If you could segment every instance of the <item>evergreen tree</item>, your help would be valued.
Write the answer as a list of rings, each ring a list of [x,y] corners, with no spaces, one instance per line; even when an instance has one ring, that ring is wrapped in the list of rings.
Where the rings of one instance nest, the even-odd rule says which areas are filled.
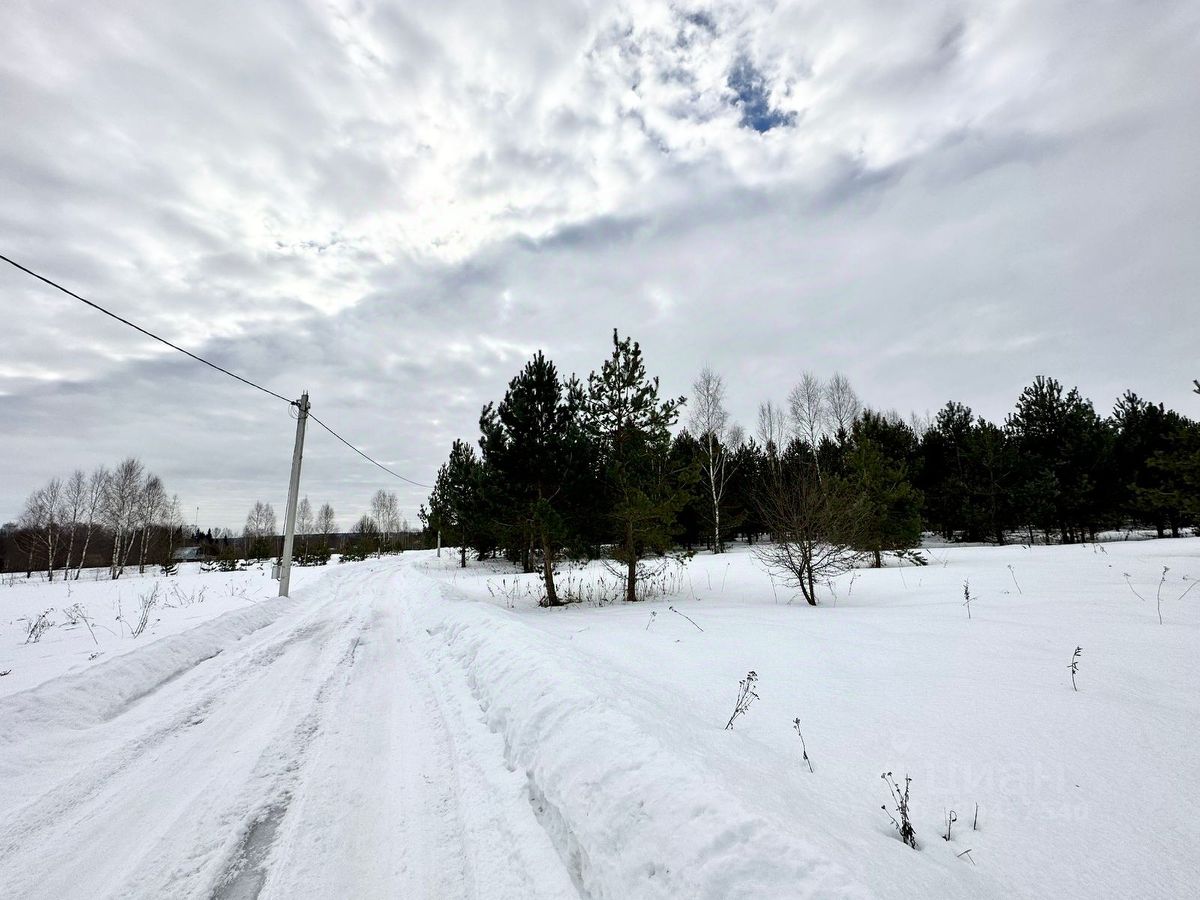
[[[948,539],[961,538],[970,541],[992,541],[1003,545],[1006,531],[1015,524],[1014,492],[1018,489],[1013,477],[1016,460],[1008,433],[982,418],[976,419],[968,406],[951,401],[937,414],[931,427],[923,436],[919,450],[920,464],[913,481],[924,496],[923,516],[928,526]]]
[[[968,472],[974,418],[971,408],[951,400],[936,416],[932,426],[926,433],[921,444],[922,468],[916,481],[925,498],[925,514],[930,527],[948,540],[953,539],[958,531],[963,530],[970,517],[971,488]]]
[[[733,472],[727,492],[727,511],[724,517],[734,534],[744,534],[749,544],[753,544],[758,537],[766,531],[756,496],[759,487],[770,474],[771,463],[767,453],[752,437],[739,446],[733,454],[731,460]]]
[[[919,545],[921,534],[921,496],[909,480],[906,456],[915,452],[916,437],[904,422],[867,411],[853,424],[845,478],[850,484],[860,506],[859,526],[855,539],[855,548],[871,553],[874,567],[882,567],[882,554],[910,549]]]
[[[1110,490],[1115,481],[1111,457],[1112,432],[1075,388],[1065,393],[1061,383],[1039,375],[1022,393],[1007,423],[1016,441],[1023,469],[1021,480],[1031,522],[1047,533],[1057,530],[1063,543],[1077,542],[1094,533],[1106,521],[1114,518],[1114,501]]]
[[[672,441],[670,452],[670,467],[672,471],[688,474],[680,488],[685,496],[677,514],[677,539],[687,551],[692,552],[705,538],[705,526],[709,502],[702,489],[698,475],[702,465],[702,449],[700,444],[685,427]]]
[[[540,351],[511,382],[499,406],[487,405],[480,416],[481,444],[489,494],[510,541],[516,537],[528,571],[531,547],[541,554],[542,573],[548,606],[560,605],[554,577],[556,559],[561,549],[579,534],[575,522],[591,472],[591,449],[580,421],[583,388],[574,380],[564,386],[554,366]]]
[[[1117,487],[1121,508],[1130,521],[1154,526],[1158,536],[1163,537],[1168,526],[1177,537],[1184,504],[1172,474],[1172,466],[1167,462],[1180,446],[1180,437],[1187,423],[1179,414],[1144,400],[1128,390],[1116,403],[1112,417],[1114,429],[1114,464],[1118,481]]]
[[[1169,412],[1173,425],[1165,448],[1154,453],[1147,463],[1148,479],[1152,486],[1137,489],[1135,493],[1142,508],[1165,521],[1173,537],[1179,537],[1182,525],[1200,523],[1200,424]]]
[[[584,411],[585,424],[598,449],[608,489],[609,517],[612,525],[613,557],[626,568],[626,600],[635,601],[638,563],[648,554],[666,552],[677,527],[677,515],[687,500],[678,475],[670,469],[670,428],[677,420],[684,398],[660,400],[658,378],[648,379],[639,345],[628,338],[622,340],[614,329],[612,354],[597,373],[589,375]]]
[[[429,501],[429,522],[441,530],[450,542],[457,543],[460,549],[460,566],[466,568],[466,549],[476,543],[482,524],[480,518],[481,466],[473,448],[462,440],[454,440],[448,460],[440,468]]]
[[[992,540],[1002,546],[1005,542],[1005,531],[1016,524],[1017,507],[1012,496],[1018,467],[1015,445],[1005,430],[981,418],[971,430],[967,450],[970,517],[967,521],[968,539]]]

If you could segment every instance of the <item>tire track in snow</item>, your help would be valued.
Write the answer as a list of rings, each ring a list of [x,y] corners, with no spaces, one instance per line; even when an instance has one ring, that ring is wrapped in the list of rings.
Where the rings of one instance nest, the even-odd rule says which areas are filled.
[[[505,765],[502,739],[488,728],[457,664],[443,666],[426,634],[413,625],[409,609],[429,583],[410,576],[398,559],[347,568],[317,596],[282,609],[275,621],[242,632],[209,628],[202,636],[211,644],[222,634],[219,653],[174,653],[164,666],[151,645],[134,651],[128,665],[109,669],[129,677],[129,683],[87,693],[87,679],[59,678],[58,690],[100,697],[104,707],[91,716],[78,700],[70,713],[39,717],[28,703],[27,737],[0,766],[28,767],[31,780],[15,804],[0,796],[0,895],[28,898],[208,896],[226,898],[417,896],[498,900],[574,900],[578,895],[533,812],[524,775]],[[38,698],[54,698],[53,681]]]
[[[260,759],[262,770],[253,777],[267,782],[266,795],[271,798],[252,815],[237,846],[226,863],[211,892],[212,900],[235,900],[257,897],[266,879],[269,859],[280,823],[290,808],[308,753],[326,715],[333,695],[345,686],[349,668],[353,667],[361,636],[361,630],[351,638],[345,651],[318,689],[309,712],[289,736],[281,738],[278,745],[265,750]],[[361,629],[361,620],[355,625]]]
[[[144,896],[175,894],[198,879],[212,881],[233,839],[256,809],[270,805],[272,778],[298,766],[285,750],[304,746],[304,731],[314,726],[309,714],[333,675],[318,676],[353,652],[352,643],[337,638],[356,627],[355,618],[332,614],[328,599],[249,636],[247,645],[235,641],[225,652],[145,692],[108,721],[68,738],[58,755],[84,759],[92,749],[98,762],[80,767],[46,793],[7,817],[0,839],[7,865],[0,875],[0,894],[16,896],[93,896],[84,884],[107,881],[117,893]],[[77,882],[59,873],[91,858],[100,876]],[[62,736],[46,735],[47,745]]]

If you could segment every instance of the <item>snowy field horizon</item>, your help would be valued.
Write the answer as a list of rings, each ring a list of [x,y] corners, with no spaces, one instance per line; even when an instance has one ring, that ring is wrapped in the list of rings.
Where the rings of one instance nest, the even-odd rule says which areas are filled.
[[[16,897],[178,896],[365,897],[1182,897],[1200,875],[1192,850],[1200,833],[1187,798],[1200,796],[1192,743],[1200,728],[1200,590],[1200,537],[1048,546],[927,546],[925,567],[892,558],[884,569],[855,568],[823,586],[820,607],[810,607],[774,581],[744,544],[665,567],[641,603],[609,602],[611,573],[602,561],[563,569],[559,582],[591,600],[553,609],[539,607],[538,578],[496,561],[459,567],[456,554],[423,551],[296,571],[291,598],[275,598],[268,565],[225,574],[185,564],[177,575],[47,583],[8,578],[0,591],[0,895]],[[917,849],[902,842],[886,773],[904,790]],[[753,696],[727,728],[749,672]],[[157,597],[137,638],[140,599]],[[44,611],[50,623],[34,641],[28,630]]]

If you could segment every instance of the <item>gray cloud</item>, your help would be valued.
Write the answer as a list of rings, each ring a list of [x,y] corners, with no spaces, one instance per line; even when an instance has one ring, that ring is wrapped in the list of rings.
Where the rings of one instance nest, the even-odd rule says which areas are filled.
[[[921,4],[781,2],[680,5],[442,4],[419,11],[400,3],[278,3],[123,3],[93,8],[50,2],[12,9],[0,40],[0,244],[5,252],[183,344],[290,396],[309,388],[317,414],[398,471],[428,481],[454,437],[473,434],[481,404],[496,397],[527,355],[542,347],[567,371],[585,372],[604,359],[612,326],[638,337],[669,392],[682,394],[703,361],[727,373],[735,416],[748,424],[760,399],[781,398],[802,369],[845,371],[873,405],[932,410],[953,397],[1000,418],[1028,379],[1042,371],[1079,385],[1104,410],[1124,387],[1194,413],[1195,286],[1200,275],[1200,121],[1200,11],[1180,0],[1155,5],[1052,2]],[[14,515],[25,492],[51,475],[138,452],[207,524],[237,524],[255,498],[282,504],[293,428],[286,408],[162,349],[7,268],[0,275],[5,340],[0,362],[0,520]],[[378,486],[396,487],[411,518],[422,498],[313,430],[305,463],[305,487],[315,501],[330,500],[348,524]]]

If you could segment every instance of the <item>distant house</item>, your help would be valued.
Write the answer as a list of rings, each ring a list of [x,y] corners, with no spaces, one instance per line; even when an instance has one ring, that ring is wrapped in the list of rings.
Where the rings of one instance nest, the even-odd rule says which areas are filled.
[[[200,546],[185,546],[175,550],[172,556],[173,561],[178,562],[186,562],[201,561],[203,557]]]

